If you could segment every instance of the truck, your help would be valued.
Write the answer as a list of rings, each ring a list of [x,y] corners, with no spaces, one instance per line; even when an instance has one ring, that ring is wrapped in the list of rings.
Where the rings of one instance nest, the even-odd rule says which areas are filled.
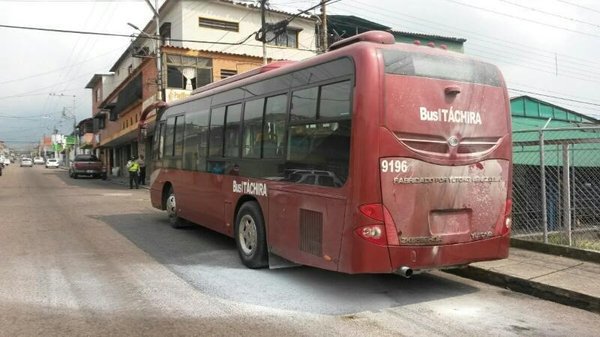
[[[76,179],[80,176],[90,176],[94,178],[100,178],[103,180],[107,180],[107,172],[106,168],[102,162],[95,155],[91,154],[80,154],[75,156],[74,160],[71,163],[69,169],[69,177]]]

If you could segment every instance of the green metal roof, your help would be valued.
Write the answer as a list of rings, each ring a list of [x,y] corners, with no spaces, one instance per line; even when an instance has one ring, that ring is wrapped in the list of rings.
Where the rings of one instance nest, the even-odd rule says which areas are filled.
[[[573,111],[529,96],[518,96],[520,97],[515,97],[510,100],[511,108],[511,114],[513,118],[518,117],[527,117],[540,120],[541,126],[545,124],[548,119],[552,119],[550,123],[562,122],[591,123],[598,123],[600,122],[596,119]],[[554,126],[556,124],[549,124],[548,127],[560,127],[560,125],[565,125],[560,123]],[[534,128],[539,125],[536,124],[530,127],[527,126],[526,128]],[[513,124],[513,129],[519,125]],[[528,123],[536,123],[531,121]]]
[[[600,130],[592,128],[600,126],[600,122],[596,119],[556,105],[527,96],[522,96],[511,99],[511,109],[513,133],[513,164],[518,165],[540,165],[540,130],[544,128],[544,160],[546,166],[561,166],[565,144],[569,144],[568,149],[571,166],[584,167],[600,167]]]

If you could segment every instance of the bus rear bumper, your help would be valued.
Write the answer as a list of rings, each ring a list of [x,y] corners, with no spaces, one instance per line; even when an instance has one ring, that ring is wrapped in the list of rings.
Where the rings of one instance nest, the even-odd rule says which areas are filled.
[[[456,268],[474,262],[503,259],[507,257],[510,244],[510,234],[483,240],[454,244],[431,246],[408,245],[398,246],[382,246],[371,243],[356,236],[352,244],[351,254],[348,254],[348,259],[341,259],[338,271],[351,274],[364,273],[402,273],[403,268],[416,272],[423,270]]]
[[[390,260],[393,272],[398,272],[402,267],[407,267],[415,271],[431,269],[440,269],[451,268],[465,265],[475,262],[501,259],[507,258],[510,244],[510,234],[485,240],[464,243],[435,246],[397,246],[389,247],[390,256]]]

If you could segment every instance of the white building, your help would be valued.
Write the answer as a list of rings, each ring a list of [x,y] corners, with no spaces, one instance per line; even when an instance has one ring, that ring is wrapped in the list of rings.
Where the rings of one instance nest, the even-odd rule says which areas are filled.
[[[132,43],[131,49],[124,52],[107,74],[95,74],[85,88],[92,89],[94,126],[93,147],[109,167],[121,167],[129,156],[144,153],[150,159],[153,115],[147,115],[149,107],[158,100],[158,87],[162,87],[161,98],[167,102],[189,96],[195,88],[263,65],[263,44],[254,37],[261,29],[261,8],[250,4],[226,0],[166,0],[159,10],[161,73],[157,76],[156,48],[159,44],[156,38],[156,23],[152,18]],[[292,13],[267,10],[265,17],[268,28],[276,25],[282,34],[275,35],[271,30],[266,33],[266,56],[269,62],[275,60],[301,60],[316,54],[316,20],[307,16],[296,16]],[[139,121],[147,122],[148,128],[142,140],[139,133]]]

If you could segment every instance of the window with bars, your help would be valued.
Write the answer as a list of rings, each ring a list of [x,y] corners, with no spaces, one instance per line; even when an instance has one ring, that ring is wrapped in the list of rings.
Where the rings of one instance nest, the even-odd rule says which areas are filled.
[[[298,38],[299,30],[295,29],[288,28],[285,32],[281,34],[276,36],[273,32],[269,31],[266,35],[266,43],[270,45],[283,46],[285,47],[298,48]]]

